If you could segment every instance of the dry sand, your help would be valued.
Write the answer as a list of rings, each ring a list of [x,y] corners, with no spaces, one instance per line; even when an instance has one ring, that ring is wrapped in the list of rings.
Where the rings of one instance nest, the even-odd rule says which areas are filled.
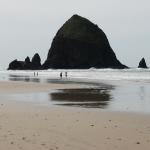
[[[92,109],[85,109],[61,107],[48,107],[36,105],[26,102],[21,102],[13,101],[10,99],[0,99],[0,150],[150,150],[150,115],[139,114],[129,113],[113,112],[103,111]],[[0,82],[0,92],[6,94],[10,93],[25,92],[31,92],[48,91],[49,89],[62,88],[78,88],[80,85],[70,84],[66,85],[52,84],[31,83],[15,82]]]

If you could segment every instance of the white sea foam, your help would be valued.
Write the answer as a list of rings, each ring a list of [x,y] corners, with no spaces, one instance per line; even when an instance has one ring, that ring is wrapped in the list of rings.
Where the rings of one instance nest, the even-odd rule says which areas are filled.
[[[91,80],[98,80],[96,81],[103,80],[121,80],[138,81],[150,81],[150,69],[141,69],[137,68],[129,69],[121,69],[123,70],[117,69],[98,69],[90,68],[92,69],[82,70],[84,69],[72,70],[59,70],[61,69],[53,70],[55,69],[32,71],[0,71],[1,79],[2,81],[2,77],[6,76],[6,75],[10,76],[14,75],[23,76],[27,76],[34,77],[34,72],[37,73],[38,71],[38,77],[41,78],[48,78],[55,79],[59,78],[60,71],[61,72],[65,73],[66,71],[68,74],[68,78],[72,79]]]

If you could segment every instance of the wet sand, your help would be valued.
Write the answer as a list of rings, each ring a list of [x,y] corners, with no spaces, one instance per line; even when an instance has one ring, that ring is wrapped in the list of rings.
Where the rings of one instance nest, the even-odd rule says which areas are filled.
[[[139,150],[143,149],[145,150],[149,150],[150,144],[150,115],[148,114],[125,113],[119,112],[104,111],[95,109],[69,108],[67,107],[48,107],[37,105],[32,104],[27,102],[18,101],[14,101],[10,98],[4,99],[0,99],[0,149],[5,150],[55,150],[59,149],[62,150],[97,150],[101,149],[106,150],[132,150],[134,149]],[[54,89],[75,88],[84,87],[84,85],[68,84],[51,84],[35,83],[13,82],[0,82],[0,94],[19,93],[34,92],[49,91],[50,89]]]

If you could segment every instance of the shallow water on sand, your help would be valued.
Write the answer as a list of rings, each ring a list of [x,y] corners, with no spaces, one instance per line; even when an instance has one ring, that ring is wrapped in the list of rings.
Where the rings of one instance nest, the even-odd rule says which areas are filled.
[[[70,89],[52,90],[48,93],[30,93],[18,94],[4,95],[0,95],[0,97],[11,97],[12,100],[15,100],[27,102],[31,102],[35,104],[50,106],[59,105],[63,106],[76,107],[88,108],[97,109],[102,109],[116,111],[138,112],[143,113],[150,113],[150,75],[150,71],[148,70],[142,72],[141,70],[136,70],[135,72],[130,70],[129,72],[125,71],[120,72],[115,70],[106,70],[99,72],[83,71],[77,72],[72,73],[70,70],[69,77],[61,79],[60,80],[59,75],[60,69],[51,74],[45,73],[45,74],[41,71],[38,76],[33,76],[33,72],[13,72],[1,73],[1,80],[12,81],[38,82],[57,83],[67,84],[71,83],[75,83],[84,84],[88,85],[88,88],[80,89]],[[94,74],[97,74],[101,77],[93,78]],[[87,74],[89,74],[89,78],[86,78]],[[108,79],[108,76],[112,76],[112,78]],[[119,80],[116,79],[118,75]],[[80,73],[81,77],[78,77]],[[135,79],[134,77],[135,74]]]

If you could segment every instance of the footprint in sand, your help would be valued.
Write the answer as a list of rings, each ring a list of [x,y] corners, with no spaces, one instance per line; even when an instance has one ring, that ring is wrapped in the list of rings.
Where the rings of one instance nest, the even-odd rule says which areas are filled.
[[[122,141],[122,138],[119,138],[116,140],[121,141]]]
[[[119,126],[116,125],[113,127],[117,128]]]
[[[89,126],[94,127],[93,123],[92,125]]]
[[[26,140],[26,137],[22,137],[22,140]]]
[[[9,143],[13,145],[15,143],[13,141]]]
[[[44,146],[47,144],[43,143],[40,145]]]
[[[46,118],[44,118],[44,120],[49,120]]]
[[[135,143],[139,145],[140,143],[141,142],[137,142]]]
[[[112,138],[108,137],[105,139],[109,140]]]

